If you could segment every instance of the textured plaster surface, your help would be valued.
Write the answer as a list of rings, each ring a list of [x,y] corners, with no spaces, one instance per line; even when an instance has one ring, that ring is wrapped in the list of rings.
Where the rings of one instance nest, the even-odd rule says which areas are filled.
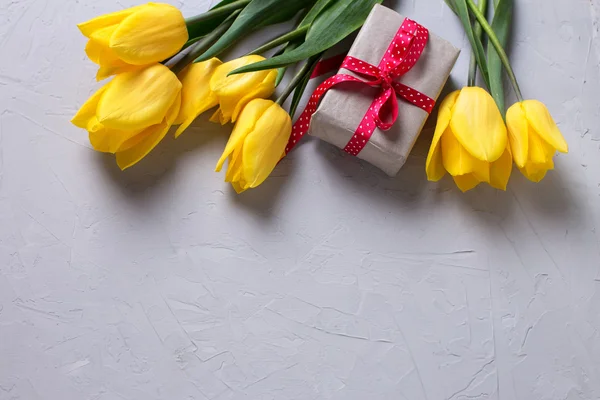
[[[74,24],[99,14],[135,4],[132,0],[0,0],[0,400],[229,399],[569,400],[600,399],[600,129],[599,6],[596,0],[517,0],[512,55],[525,95],[546,101],[568,141],[571,153],[556,158],[557,169],[540,185],[531,184],[515,172],[506,194],[483,187],[463,196],[446,179],[436,185],[425,180],[424,159],[431,126],[395,180],[323,143],[310,139],[281,164],[263,188],[237,197],[212,170],[229,132],[201,120],[178,141],[168,138],[151,156],[125,174],[117,170],[113,158],[92,152],[85,133],[69,125],[69,119],[93,90],[95,69],[82,53],[85,42]],[[466,50],[468,42],[442,0],[403,0],[391,5]],[[173,1],[189,16],[208,8],[208,0]],[[464,50],[449,85],[463,85],[469,54]]]

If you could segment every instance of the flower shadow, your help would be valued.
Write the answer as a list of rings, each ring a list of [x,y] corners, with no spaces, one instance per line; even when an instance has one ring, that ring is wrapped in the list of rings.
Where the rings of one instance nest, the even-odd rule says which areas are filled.
[[[258,187],[239,194],[237,194],[230,186],[229,191],[232,197],[234,204],[247,211],[251,212],[259,218],[267,220],[275,218],[282,200],[285,198],[285,194],[293,180],[292,176],[294,175],[295,167],[295,161],[291,158],[286,158],[280,162],[265,182]]]
[[[222,151],[231,132],[232,124],[222,126],[209,122],[210,111],[199,117],[176,141],[173,136],[175,129],[171,130],[158,146],[140,162],[127,170],[121,171],[116,164],[114,155],[98,153],[96,155],[108,182],[119,191],[127,201],[141,203],[151,200],[152,196],[165,191],[174,190],[178,165],[185,164],[186,157],[196,157],[214,161]],[[223,183],[222,187],[233,200],[235,204],[252,211],[255,215],[268,217],[276,207],[279,199],[294,169],[294,161],[286,159],[278,165],[272,175],[261,186],[238,195],[229,184]],[[213,174],[214,164],[206,165],[201,174]],[[220,175],[224,177],[224,170]]]
[[[115,155],[97,153],[98,160],[109,181],[116,187],[128,198],[134,200],[139,197],[144,196],[155,190],[164,190],[164,186],[173,181],[173,177],[176,172],[178,162],[182,161],[187,155],[198,156],[214,147],[224,148],[218,144],[224,143],[231,130],[230,126],[222,126],[209,122],[210,112],[198,118],[176,141],[173,135],[176,129],[171,129],[170,131],[154,150],[138,163],[125,171],[121,171],[116,164]]]
[[[584,215],[588,212],[585,205],[579,202],[577,197],[571,195],[567,189],[568,185],[564,173],[559,170],[549,171],[545,179],[538,183],[534,183],[526,179],[517,168],[513,167],[512,174],[506,191],[501,191],[493,188],[486,184],[482,184],[469,192],[463,193],[454,185],[450,176],[446,175],[438,184],[444,187],[448,187],[459,202],[463,204],[466,212],[470,211],[484,223],[493,226],[501,225],[508,221],[514,221],[522,216],[528,219],[541,220],[556,226],[566,226],[570,224],[583,222]]]

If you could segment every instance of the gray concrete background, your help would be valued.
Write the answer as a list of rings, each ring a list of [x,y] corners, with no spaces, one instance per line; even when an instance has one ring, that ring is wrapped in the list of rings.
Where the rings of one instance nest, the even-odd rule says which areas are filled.
[[[292,154],[262,188],[237,197],[213,170],[229,132],[201,120],[178,141],[168,138],[140,165],[122,174],[111,157],[92,152],[85,133],[69,124],[69,119],[94,89],[95,68],[82,53],[85,41],[74,25],[98,14],[133,5],[135,1],[0,0],[0,399],[104,400],[123,399],[265,399],[550,400],[600,399],[600,254],[597,228],[600,224],[600,49],[597,0],[517,0],[512,57],[525,95],[546,101],[570,145],[570,154],[556,157],[557,170],[536,186],[515,171],[506,194],[484,187],[463,195],[446,179],[437,184],[425,181],[424,158],[431,132],[428,128],[403,171],[394,179],[322,142],[309,140]],[[466,50],[468,45],[458,24],[441,0],[402,0],[393,6]],[[189,16],[208,8],[208,0],[172,1]],[[468,57],[465,50],[450,82],[457,88],[465,82]]]

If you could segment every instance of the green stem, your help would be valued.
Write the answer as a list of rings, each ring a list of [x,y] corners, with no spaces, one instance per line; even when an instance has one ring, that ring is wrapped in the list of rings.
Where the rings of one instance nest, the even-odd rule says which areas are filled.
[[[471,53],[470,62],[468,80],[468,86],[476,86],[476,76],[477,68],[476,55],[473,49]],[[476,21],[473,28],[474,34],[477,38],[481,39],[482,35],[482,30],[481,25]],[[487,10],[488,0],[479,0],[478,6],[481,13],[485,15]]]
[[[191,46],[197,42],[201,39],[203,38],[201,37],[196,37],[189,39],[184,46],[184,50],[185,49]]]
[[[305,35],[309,27],[299,28],[282,35],[263,45],[248,54],[248,55],[252,55],[261,54],[281,45],[291,41],[297,38]]]
[[[290,106],[290,116],[293,118],[299,105],[303,95],[310,80],[311,76],[315,69],[319,61],[324,53],[321,53],[312,57],[308,61],[309,67],[300,83],[296,88]]]
[[[215,8],[205,13],[197,15],[193,17],[188,18],[185,20],[187,27],[194,25],[198,23],[203,22],[219,17],[231,14],[232,12],[243,8],[250,3],[251,0],[237,0],[227,5],[220,7]]]
[[[308,60],[297,73],[292,80],[288,85],[282,94],[276,101],[277,104],[282,105],[293,91],[302,81],[305,77],[313,68],[316,56],[314,56]],[[321,54],[319,54],[317,59],[320,58]]]
[[[492,28],[487,21],[484,15],[480,11],[475,3],[471,0],[466,0],[471,12],[475,17],[485,32],[488,36],[491,43],[495,48],[502,63],[506,70],[517,97],[519,101],[523,101],[523,97],[515,75],[507,55]]]
[[[237,16],[242,11],[238,9],[231,14],[227,19],[212,32],[198,41],[194,44],[185,49],[175,56],[165,64],[168,67],[176,74],[183,70],[186,66],[193,62],[196,58],[207,50],[231,27]]]
[[[296,42],[290,42],[284,47],[279,51],[274,54],[273,57],[275,57],[297,48],[299,44]],[[287,71],[288,67],[289,66],[286,66],[278,68],[278,75],[276,79],[275,86],[278,87],[283,79]]]

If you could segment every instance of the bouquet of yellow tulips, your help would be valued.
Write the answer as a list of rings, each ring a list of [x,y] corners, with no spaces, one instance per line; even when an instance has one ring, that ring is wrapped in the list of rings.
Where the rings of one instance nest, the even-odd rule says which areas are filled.
[[[383,0],[224,0],[203,14],[186,19],[176,7],[167,4],[150,3],[100,16],[79,25],[79,29],[88,40],[85,50],[90,60],[98,65],[97,81],[112,78],[86,101],[72,120],[73,124],[88,131],[91,144],[95,150],[115,154],[118,166],[123,170],[141,161],[176,125],[175,137],[181,135],[199,115],[214,108],[211,121],[222,124],[235,123],[233,131],[216,167],[219,172],[228,160],[225,178],[239,192],[256,187],[267,179],[283,155],[292,130],[292,118],[312,73],[323,53],[363,25],[373,6]],[[491,24],[485,17],[489,0],[445,0],[462,22],[473,50],[468,86],[449,95],[441,104],[437,126],[426,163],[428,180],[438,181],[448,172],[462,191],[467,191],[484,182],[504,191],[511,176],[513,161],[527,178],[538,183],[554,165],[555,151],[568,152],[568,147],[546,107],[537,100],[523,100],[517,80],[503,47],[507,40],[511,19],[513,0],[494,0],[494,14]],[[296,21],[293,28],[240,58],[227,61],[220,58],[225,51],[252,32],[289,20]],[[290,66],[299,63],[303,64],[277,100],[270,100]],[[505,70],[519,101],[506,111],[502,79]],[[474,85],[477,68],[487,89]],[[288,111],[283,106],[293,93]],[[269,59],[262,56],[271,50],[275,52]]]
[[[235,123],[233,132],[216,167],[219,172],[228,159],[226,179],[239,192],[258,186],[268,177],[283,155],[292,129],[291,119],[317,61],[325,51],[362,26],[372,7],[382,0],[223,0],[208,12],[186,19],[176,7],[167,4],[150,3],[103,15],[78,25],[83,35],[89,39],[85,49],[90,60],[98,65],[97,81],[113,78],[86,101],[72,120],[73,124],[88,131],[91,144],[95,150],[115,154],[118,166],[122,169],[129,168],[141,160],[165,137],[172,126],[178,125],[175,136],[181,135],[200,114],[215,108],[211,121],[223,124]],[[226,50],[249,34],[267,26],[290,20],[298,21],[294,28],[241,58],[224,62],[219,58]],[[304,63],[277,101],[269,100],[286,73],[288,66]],[[283,108],[283,103],[294,92],[289,112]],[[261,55],[275,49],[275,55],[268,59]]]
[[[469,73],[468,86],[447,96],[441,104],[436,129],[426,163],[426,170],[429,181],[438,181],[448,172],[463,192],[470,190],[482,183],[487,183],[497,189],[505,190],[511,175],[513,160],[525,177],[535,182],[541,181],[549,170],[554,168],[553,158],[556,151],[567,153],[568,146],[545,105],[536,100],[524,100],[515,75],[504,48],[509,33],[514,0],[494,0],[494,13],[491,24],[485,19],[489,0],[479,0],[478,5],[472,0],[444,0],[460,19],[472,47],[471,66]],[[505,114],[505,103],[502,76],[505,69],[518,100]],[[477,66],[489,91],[474,85]],[[489,41],[486,52],[482,35],[484,31]]]

